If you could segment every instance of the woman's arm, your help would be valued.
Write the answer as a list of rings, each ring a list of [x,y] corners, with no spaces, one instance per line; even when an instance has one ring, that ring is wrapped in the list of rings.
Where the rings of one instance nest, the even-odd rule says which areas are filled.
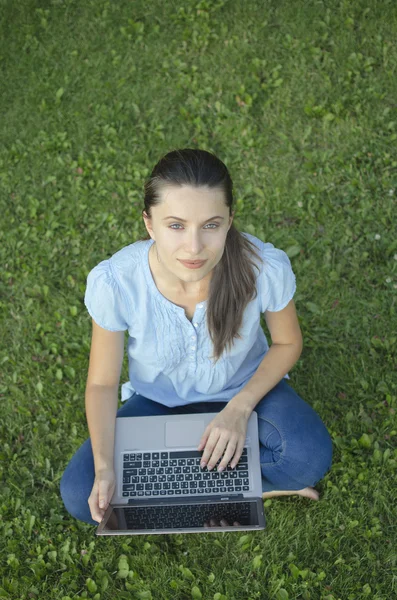
[[[298,360],[302,352],[303,346],[303,340],[293,298],[284,309],[276,312],[265,311],[265,319],[272,338],[272,344],[254,374],[238,394],[229,401],[228,405],[237,407],[249,416],[259,402],[288,372]]]
[[[91,385],[86,387],[85,399],[85,403],[87,422],[91,440],[95,469],[95,473],[104,470],[113,469],[114,449],[115,420],[117,411],[118,399],[118,386],[109,386]]]
[[[85,404],[88,427],[90,435],[94,459],[95,473],[101,470],[113,469],[115,423],[118,401],[118,389],[124,352],[124,331],[113,332],[102,328],[93,320],[92,340],[91,345],[89,367],[85,395]]]

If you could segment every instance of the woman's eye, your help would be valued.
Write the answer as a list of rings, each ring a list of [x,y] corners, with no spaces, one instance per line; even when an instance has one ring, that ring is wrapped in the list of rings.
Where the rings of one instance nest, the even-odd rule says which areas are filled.
[[[220,226],[216,223],[210,223],[206,225],[213,225],[216,227],[214,228],[218,228]],[[173,225],[177,225],[181,226],[181,224],[179,223],[176,223],[172,224],[168,227],[174,229]]]

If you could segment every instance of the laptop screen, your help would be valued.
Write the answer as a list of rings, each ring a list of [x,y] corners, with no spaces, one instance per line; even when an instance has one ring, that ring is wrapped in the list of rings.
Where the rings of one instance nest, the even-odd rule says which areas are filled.
[[[98,533],[125,531],[161,530],[165,532],[182,529],[186,530],[209,527],[212,519],[218,524],[223,518],[230,527],[253,527],[264,528],[263,521],[263,515],[258,512],[259,503],[255,500],[249,500],[237,501],[197,503],[191,502],[184,504],[180,503],[176,504],[136,506],[115,506]]]

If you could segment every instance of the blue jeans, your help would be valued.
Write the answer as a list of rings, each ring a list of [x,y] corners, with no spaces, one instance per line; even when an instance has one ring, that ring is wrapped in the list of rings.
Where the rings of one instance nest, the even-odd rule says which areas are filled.
[[[310,405],[305,402],[283,378],[279,383],[262,398],[254,409],[258,416],[258,429],[260,444],[260,460],[262,475],[262,491],[285,490],[299,490],[308,486],[314,486],[331,468],[333,449],[331,437],[326,427],[319,416]],[[94,521],[91,516],[88,501],[93,485],[95,474],[91,442],[88,438],[76,452],[65,469],[60,484],[61,496],[67,511],[77,519],[97,526],[98,522]],[[171,408],[134,393],[117,412],[117,417],[145,416],[210,412],[219,413],[225,406],[226,402],[200,402]]]

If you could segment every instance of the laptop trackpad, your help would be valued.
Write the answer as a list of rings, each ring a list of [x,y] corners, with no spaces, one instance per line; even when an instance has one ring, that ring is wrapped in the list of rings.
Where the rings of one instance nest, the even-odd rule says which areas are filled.
[[[205,429],[205,420],[188,420],[184,419],[182,420],[173,420],[167,421],[165,427],[166,431],[165,440],[166,447],[197,446]]]

